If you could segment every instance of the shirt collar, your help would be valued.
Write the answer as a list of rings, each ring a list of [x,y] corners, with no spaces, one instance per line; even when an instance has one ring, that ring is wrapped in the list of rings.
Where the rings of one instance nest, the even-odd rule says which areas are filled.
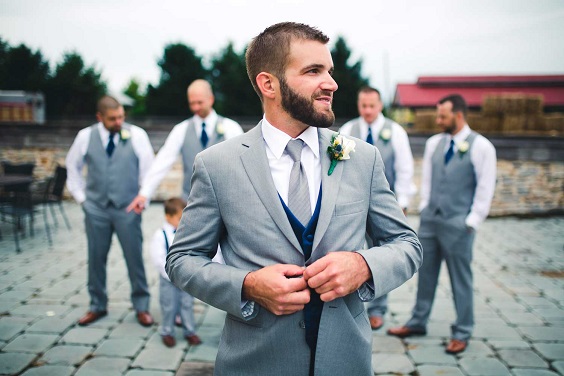
[[[163,230],[168,233],[173,233],[175,229],[171,224],[166,221],[165,221],[163,225]]]
[[[196,120],[197,125],[201,127],[201,125],[204,121],[206,124],[206,129],[208,130],[215,126],[218,117],[216,112],[212,109],[206,118],[202,118],[198,115],[194,115],[194,119]],[[209,126],[211,125],[212,127]]]
[[[463,128],[456,135],[452,136],[451,136],[447,134],[447,140],[450,142],[451,137],[455,142],[455,145],[467,139],[471,132],[471,128],[466,123]]]
[[[368,124],[365,119],[361,116],[360,119],[361,124],[366,127],[366,129],[371,126],[372,131],[375,132],[379,132],[383,126],[385,121],[384,115],[381,112],[377,117],[372,123]]]
[[[284,152],[288,142],[292,139],[289,135],[278,129],[268,122],[264,116],[261,124],[261,128],[264,140],[269,148],[277,159],[281,158]],[[297,138],[302,140],[312,151],[317,159],[319,156],[319,142],[317,128],[309,126],[302,134],[300,134]]]

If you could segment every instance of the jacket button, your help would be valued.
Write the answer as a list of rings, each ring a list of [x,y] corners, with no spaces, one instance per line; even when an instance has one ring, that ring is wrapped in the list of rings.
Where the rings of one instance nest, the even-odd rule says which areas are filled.
[[[300,320],[299,325],[301,329],[305,329],[305,322],[304,320]]]

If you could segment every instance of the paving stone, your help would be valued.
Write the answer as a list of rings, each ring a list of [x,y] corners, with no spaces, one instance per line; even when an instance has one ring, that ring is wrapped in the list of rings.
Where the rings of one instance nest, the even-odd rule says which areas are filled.
[[[395,353],[404,354],[406,349],[401,340],[401,339],[388,336],[384,337],[379,337],[373,336],[372,351],[374,353]]]
[[[465,376],[457,367],[447,366],[425,365],[417,367],[418,376]]]
[[[378,374],[381,373],[390,373],[409,374],[415,371],[415,367],[406,355],[398,354],[379,354],[372,354],[372,365],[374,373]]]
[[[560,375],[564,375],[564,361],[561,361],[560,360],[552,362],[552,366]]]
[[[564,360],[564,343],[535,343],[533,346],[543,357],[549,360]]]
[[[51,346],[59,337],[58,335],[48,334],[22,334],[14,339],[4,347],[3,351],[12,352],[18,352],[41,353]]]
[[[539,308],[533,308],[533,312],[537,315],[544,319],[555,318],[560,318],[564,317],[564,310],[556,307],[543,307]]]
[[[531,347],[529,343],[525,341],[521,341],[517,340],[514,341],[510,340],[488,340],[488,342],[493,348],[498,350],[501,349],[528,349]]]
[[[117,339],[111,338],[103,341],[93,354],[96,356],[123,357],[127,357],[132,358],[140,350],[143,345],[143,341],[140,339]]]
[[[10,352],[2,352],[0,355],[0,375],[14,375],[19,373],[23,370],[36,358],[35,354],[16,353]]]
[[[458,355],[464,357],[484,357],[493,355],[493,351],[487,344],[482,341],[474,340],[469,340],[467,349],[463,352]]]
[[[519,340],[522,338],[519,334],[515,329],[508,326],[490,325],[481,325],[474,328],[473,336],[474,338],[491,339],[506,339]]]
[[[520,326],[539,326],[543,324],[542,319],[532,313],[526,312],[514,312],[508,311],[510,312],[503,312],[502,314],[506,319],[509,323]]]
[[[175,371],[179,366],[181,362],[183,354],[183,350],[175,348],[165,348],[164,344],[162,349],[153,348],[145,349],[137,356],[132,365],[134,367],[139,367],[145,369],[154,369]]]
[[[71,326],[75,324],[75,321],[65,317],[64,318],[58,317],[45,317],[36,322],[28,328],[27,327],[26,332],[35,332],[58,333],[62,333]]]
[[[19,320],[9,317],[4,318],[0,319],[0,340],[8,341],[15,336],[20,333],[24,331],[28,324],[26,320]]]
[[[25,371],[21,376],[69,376],[73,374],[75,370],[75,368],[71,366],[47,365],[36,366]]]
[[[61,345],[54,347],[50,349],[44,354],[40,360],[40,362],[44,362],[47,364],[70,365],[69,366],[75,365],[79,365],[86,357],[92,353],[93,348],[89,346]]]
[[[177,371],[176,376],[213,376],[214,372],[214,364],[195,362],[183,362]]]
[[[16,315],[38,317],[45,316],[49,317],[63,314],[70,309],[69,307],[62,305],[33,304],[26,304],[14,309],[10,312],[12,315]]]
[[[132,323],[124,323],[126,322],[118,324],[111,332],[110,335],[111,338],[141,338],[143,339],[148,338],[154,329],[154,326],[148,327],[142,327],[138,322]]]
[[[197,346],[191,346],[185,356],[184,360],[187,361],[205,362],[214,363],[217,356],[218,348],[215,346],[204,343]]]
[[[106,329],[86,328],[78,327],[70,330],[65,334],[61,340],[61,343],[70,344],[96,345],[106,336],[108,331]]]
[[[130,359],[122,358],[94,357],[94,358],[87,360],[78,370],[74,376],[121,376],[128,368],[130,363]]]
[[[556,341],[561,340],[564,336],[564,328],[548,327],[520,327],[519,330],[526,337],[530,340],[535,341]]]
[[[517,368],[513,368],[512,373],[516,376],[557,376],[559,375],[549,370],[531,369],[523,368],[521,369]]]
[[[541,368],[548,368],[548,363],[538,356],[534,351],[530,350],[509,349],[507,350],[499,350],[499,354],[502,360],[506,363],[511,367],[518,367]]]
[[[151,370],[131,370],[126,372],[124,376],[175,376],[174,372],[161,371]],[[199,376],[193,373],[190,373],[190,376]],[[213,376],[213,373],[209,375]]]
[[[491,358],[462,358],[460,361],[460,365],[462,369],[466,373],[471,376],[501,376],[510,375],[510,373],[506,366],[497,359]]]
[[[452,365],[457,365],[456,357],[452,355],[446,354],[444,346],[421,346],[416,349],[410,350],[409,349],[408,353],[416,364],[429,364]]]

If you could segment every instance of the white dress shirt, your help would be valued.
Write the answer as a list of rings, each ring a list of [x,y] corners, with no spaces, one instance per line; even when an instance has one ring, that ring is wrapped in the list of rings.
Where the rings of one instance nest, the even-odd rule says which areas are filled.
[[[177,159],[185,142],[186,132],[189,124],[188,119],[174,126],[157,155],[154,163],[142,182],[140,193],[144,197],[149,198],[153,195],[160,183]],[[195,130],[199,139],[202,129],[202,123],[206,122],[206,132],[211,139],[215,132],[215,128],[218,118],[217,114],[213,109],[208,116],[204,119],[194,114]],[[244,133],[239,124],[229,118],[224,118],[222,125],[224,132],[224,138],[228,139]]]
[[[263,137],[266,145],[266,152],[274,184],[281,198],[288,206],[288,195],[291,170],[294,163],[293,159],[285,151],[288,142],[292,139],[289,135],[274,127],[264,117],[261,125]],[[306,143],[302,149],[301,162],[307,177],[310,196],[311,209],[312,213],[315,209],[319,193],[319,189],[321,182],[321,163],[317,128],[313,127],[309,127],[297,137]]]
[[[163,231],[163,229],[166,234],[167,238],[169,247],[171,246],[175,235],[175,228],[169,223],[165,221],[162,227],[155,232],[152,238],[150,252],[152,262],[156,269],[162,277],[169,281],[170,280],[165,270],[166,259],[167,253],[167,249]]]
[[[489,212],[495,189],[496,179],[496,152],[494,147],[489,140],[479,134],[475,139],[470,150],[470,157],[475,173],[477,184],[471,209],[465,220],[467,226],[476,229],[487,217]],[[446,138],[444,154],[450,146],[451,135],[445,133],[441,133],[431,137],[427,140],[423,160],[421,189],[419,210],[422,211],[428,204],[431,192],[432,166],[432,157],[440,141],[444,138]],[[471,132],[470,127],[466,124],[461,131],[456,134],[453,138],[455,143],[454,148],[455,154],[458,150],[457,145],[466,140]]]
[[[392,134],[390,141],[394,152],[394,158],[395,184],[394,188],[397,200],[401,208],[407,208],[412,198],[417,191],[415,184],[413,183],[414,163],[407,133],[403,127],[395,122],[392,122],[391,128]],[[380,113],[375,121],[370,125],[361,117],[352,120],[346,123],[340,128],[339,132],[344,135],[350,135],[353,126],[358,120],[360,134],[362,141],[367,139],[369,125],[375,142],[384,126],[385,120],[384,114]]]
[[[67,188],[76,201],[81,205],[86,199],[85,189],[86,185],[85,177],[83,174],[83,168],[85,163],[84,158],[87,152],[92,130],[90,126],[79,131],[73,143],[66,156],[67,178]],[[130,128],[131,136],[130,140],[135,153],[139,160],[139,184],[140,184],[151,165],[154,159],[154,152],[147,133],[141,128],[137,126],[129,124]],[[107,145],[110,137],[110,133],[101,122],[93,125],[98,128],[103,146]],[[114,141],[116,145],[119,141],[119,134],[114,134]]]

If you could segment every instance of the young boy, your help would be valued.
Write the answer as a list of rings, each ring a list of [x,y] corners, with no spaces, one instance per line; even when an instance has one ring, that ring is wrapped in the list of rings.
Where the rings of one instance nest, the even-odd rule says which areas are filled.
[[[174,334],[175,318],[177,314],[180,316],[184,335],[190,345],[197,345],[201,343],[200,338],[194,333],[193,297],[180,289],[171,283],[169,278],[165,271],[166,256],[173,240],[176,229],[182,216],[182,212],[186,205],[186,201],[180,198],[170,198],[164,202],[165,216],[166,220],[162,228],[156,231],[152,238],[151,251],[151,258],[160,275],[160,285],[159,298],[162,315],[162,323],[160,331],[164,345],[168,347],[173,347],[176,343]]]

